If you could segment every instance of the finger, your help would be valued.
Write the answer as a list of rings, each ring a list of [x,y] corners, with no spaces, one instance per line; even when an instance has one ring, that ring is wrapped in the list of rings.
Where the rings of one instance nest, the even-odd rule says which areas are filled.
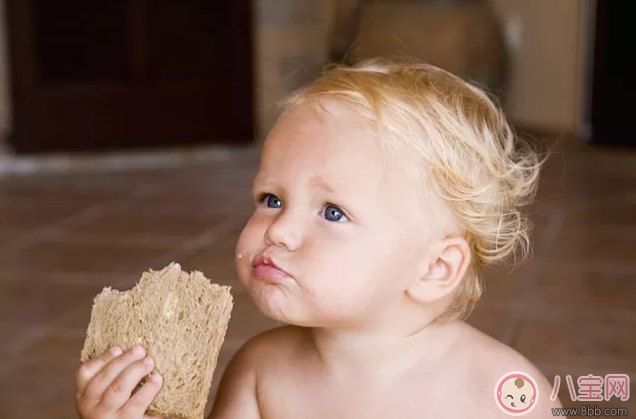
[[[85,363],[79,368],[76,379],[77,398],[81,397],[91,379],[109,363],[118,357],[123,353],[122,349],[118,347],[115,347],[100,356]]]
[[[121,409],[131,397],[133,391],[144,377],[148,376],[155,366],[153,362],[148,356],[142,360],[137,361],[131,364],[119,374],[107,388],[99,404],[108,411]]]
[[[101,401],[105,391],[122,372],[125,369],[131,364],[141,359],[145,356],[145,350],[137,345],[110,362],[96,374],[94,376],[86,387],[84,394],[84,399],[89,399],[96,403]]]
[[[131,397],[121,411],[125,417],[139,417],[143,415],[143,419],[160,418],[155,416],[144,415],[144,413],[148,408],[160,390],[163,384],[161,375],[155,373],[151,375],[150,379]]]

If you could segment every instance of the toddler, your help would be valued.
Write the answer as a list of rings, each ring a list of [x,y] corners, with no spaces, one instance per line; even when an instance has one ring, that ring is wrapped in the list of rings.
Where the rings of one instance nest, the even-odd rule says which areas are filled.
[[[236,264],[240,280],[262,313],[288,325],[253,337],[239,350],[224,373],[210,417],[214,419],[381,418],[435,418],[508,417],[497,403],[495,389],[501,377],[516,370],[536,379],[538,394],[528,417],[552,417],[550,408],[560,404],[550,401],[551,388],[542,374],[520,354],[462,322],[481,295],[481,268],[516,253],[522,257],[528,249],[528,224],[520,209],[533,200],[540,166],[536,154],[518,142],[503,115],[483,91],[432,65],[368,61],[352,67],[335,66],[287,99],[281,117],[263,145],[259,170],[253,184],[254,212],[237,243]],[[143,348],[137,354],[116,349],[82,366],[78,373],[78,409],[84,419],[140,419],[162,385],[159,376],[130,396],[137,383],[152,370],[152,360],[143,361]]]

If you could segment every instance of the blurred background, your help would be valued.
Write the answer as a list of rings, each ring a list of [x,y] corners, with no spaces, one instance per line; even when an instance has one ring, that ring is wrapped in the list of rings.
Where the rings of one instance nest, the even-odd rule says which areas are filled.
[[[328,62],[352,63],[370,57],[413,57],[441,66],[489,90],[499,102],[518,132],[549,154],[536,203],[529,209],[533,222],[533,258],[514,270],[511,264],[494,268],[485,273],[485,294],[468,322],[524,354],[553,382],[557,374],[561,379],[559,396],[565,406],[625,407],[636,416],[635,400],[573,401],[564,379],[569,374],[575,382],[575,396],[584,395],[576,379],[590,375],[624,374],[636,379],[636,136],[632,128],[635,68],[630,56],[636,45],[629,0],[225,0],[0,0],[0,371],[0,416],[13,419],[74,418],[74,379],[94,297],[105,285],[128,290],[146,269],[160,269],[175,260],[187,270],[200,270],[216,282],[233,286],[235,310],[219,361],[210,400],[228,360],[246,339],[277,324],[259,314],[240,287],[234,271],[234,245],[252,209],[249,186],[258,164],[258,143],[278,118],[276,102],[311,78]]]

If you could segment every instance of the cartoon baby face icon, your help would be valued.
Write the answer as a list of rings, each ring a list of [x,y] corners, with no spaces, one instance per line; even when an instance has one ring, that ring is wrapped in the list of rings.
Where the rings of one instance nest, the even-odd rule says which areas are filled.
[[[522,372],[511,372],[501,377],[495,388],[495,399],[501,410],[510,415],[517,416],[524,415],[533,409],[538,398],[538,388],[532,377]]]

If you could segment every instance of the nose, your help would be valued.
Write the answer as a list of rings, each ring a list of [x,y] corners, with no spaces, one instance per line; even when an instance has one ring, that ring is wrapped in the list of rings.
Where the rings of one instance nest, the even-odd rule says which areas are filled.
[[[297,250],[301,243],[302,237],[302,223],[289,212],[282,211],[269,226],[265,233],[265,243],[270,246],[284,247],[289,251],[293,251]]]

